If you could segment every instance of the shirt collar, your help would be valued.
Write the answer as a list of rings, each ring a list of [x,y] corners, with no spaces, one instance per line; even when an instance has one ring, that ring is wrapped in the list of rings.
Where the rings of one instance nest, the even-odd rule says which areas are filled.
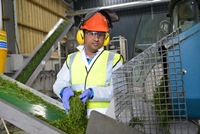
[[[81,52],[84,52],[84,45],[80,45],[76,48]],[[100,52],[104,50],[104,47],[100,47],[102,48],[98,49],[98,52]]]

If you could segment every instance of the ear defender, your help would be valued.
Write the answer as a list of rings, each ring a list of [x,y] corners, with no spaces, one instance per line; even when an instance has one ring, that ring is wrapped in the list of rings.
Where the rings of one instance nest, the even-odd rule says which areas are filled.
[[[108,45],[110,41],[110,37],[109,33],[106,33],[104,41],[103,46],[107,46]]]
[[[84,34],[83,30],[78,30],[76,35],[76,39],[79,44],[82,45],[84,44]],[[107,46],[108,45],[110,41],[110,37],[109,33],[106,33],[104,41],[103,46]]]
[[[82,45],[84,44],[84,34],[83,30],[78,30],[76,35],[76,39],[79,44]]]

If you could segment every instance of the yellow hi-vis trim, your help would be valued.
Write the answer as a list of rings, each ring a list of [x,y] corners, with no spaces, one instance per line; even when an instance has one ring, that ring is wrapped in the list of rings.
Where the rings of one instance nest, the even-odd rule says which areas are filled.
[[[111,103],[109,102],[95,101],[90,101],[88,102],[87,103],[87,109],[100,108],[108,108],[109,104]]]

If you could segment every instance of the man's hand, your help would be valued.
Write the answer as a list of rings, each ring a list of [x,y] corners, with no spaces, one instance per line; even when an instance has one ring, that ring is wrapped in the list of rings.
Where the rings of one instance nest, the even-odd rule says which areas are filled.
[[[74,93],[70,88],[66,87],[68,88],[64,88],[62,94],[61,93],[62,102],[64,106],[66,113],[67,115],[69,110],[70,110],[70,106],[69,101],[70,97],[74,96]]]
[[[84,103],[85,105],[85,103],[88,99],[92,99],[94,95],[93,90],[94,89],[90,88],[85,90],[84,91],[79,97],[82,101],[82,103]]]

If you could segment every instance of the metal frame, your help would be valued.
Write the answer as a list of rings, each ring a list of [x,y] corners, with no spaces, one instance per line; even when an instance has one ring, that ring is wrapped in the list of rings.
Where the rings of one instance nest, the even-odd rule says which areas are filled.
[[[113,73],[113,86],[115,102],[115,111],[116,119],[128,125],[133,127],[142,132],[151,134],[158,133],[185,133],[192,133],[193,129],[188,121],[187,109],[186,102],[186,92],[184,87],[183,76],[182,59],[180,43],[181,40],[178,29],[173,32],[132,59],[125,64],[119,69]]]
[[[111,41],[110,40],[110,44],[114,43],[113,44],[116,42],[119,42],[119,46],[120,54],[123,56],[124,60],[124,61],[128,61],[128,48],[127,39],[126,39],[122,36],[121,35],[119,36],[113,37]],[[108,47],[107,48],[108,50]]]

